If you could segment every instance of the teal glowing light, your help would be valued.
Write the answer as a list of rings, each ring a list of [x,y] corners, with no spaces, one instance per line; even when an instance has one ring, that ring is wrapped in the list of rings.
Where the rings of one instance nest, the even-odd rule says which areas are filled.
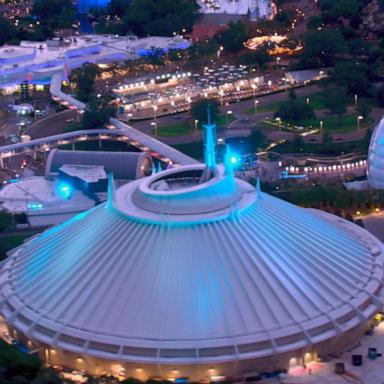
[[[66,199],[70,198],[71,194],[72,194],[73,190],[71,186],[65,183],[60,183],[58,187],[58,194],[62,197]]]
[[[240,161],[239,157],[236,155],[232,155],[230,158],[230,163],[233,165],[235,165],[239,163]]]

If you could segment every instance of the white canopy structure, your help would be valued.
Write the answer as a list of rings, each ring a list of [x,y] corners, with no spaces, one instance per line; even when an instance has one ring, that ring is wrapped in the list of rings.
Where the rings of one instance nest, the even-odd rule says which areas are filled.
[[[384,118],[382,118],[374,130],[371,140],[368,158],[368,179],[371,186],[376,189],[384,189]]]
[[[370,319],[380,310],[383,300],[383,245],[365,230],[340,218],[321,212],[300,208],[271,196],[234,177],[229,161],[225,168],[215,165],[212,135],[207,131],[206,164],[189,165],[170,170],[127,184],[116,190],[111,179],[108,202],[47,231],[14,250],[0,270],[0,310],[14,337],[39,348],[45,360],[98,374],[107,372],[140,378],[157,377],[187,377],[197,381],[218,375],[230,376],[288,368],[289,364],[339,351],[355,342],[368,327]]]

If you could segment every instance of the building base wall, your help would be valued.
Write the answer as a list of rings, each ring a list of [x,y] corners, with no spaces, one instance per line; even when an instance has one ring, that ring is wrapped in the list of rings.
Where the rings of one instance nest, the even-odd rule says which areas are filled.
[[[32,350],[37,350],[41,359],[51,365],[57,365],[71,369],[85,371],[95,376],[110,374],[115,376],[132,377],[144,381],[150,378],[173,379],[180,377],[186,377],[193,381],[203,381],[210,380],[214,376],[222,376],[234,378],[255,375],[259,373],[287,370],[291,367],[306,364],[317,359],[337,354],[356,344],[371,325],[370,320],[338,336],[307,348],[303,348],[276,355],[269,355],[264,357],[231,361],[223,363],[197,364],[180,364],[176,363],[162,364],[148,364],[140,362],[126,362],[115,360],[106,360],[83,354],[78,354],[30,340],[20,332],[10,329],[10,334],[19,341],[24,343]]]

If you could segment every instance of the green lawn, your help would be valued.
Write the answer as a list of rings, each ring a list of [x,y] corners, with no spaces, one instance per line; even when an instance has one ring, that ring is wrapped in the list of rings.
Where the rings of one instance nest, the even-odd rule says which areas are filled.
[[[357,130],[357,115],[343,115],[339,123],[338,116],[326,116],[320,119],[320,118],[312,120],[304,121],[297,123],[298,126],[302,126],[307,129],[318,129],[320,132],[320,121],[323,121],[323,133],[344,133],[351,132]],[[373,119],[368,117],[360,121],[360,129],[364,128],[368,128],[372,125]],[[280,126],[274,121],[266,121],[258,126],[265,127],[272,127],[277,130]],[[291,124],[291,127],[290,127],[283,124],[282,127],[283,130],[292,132],[293,131],[298,133],[303,132],[293,128]]]
[[[6,257],[6,253],[14,248],[15,248],[23,243],[23,241],[39,232],[37,231],[31,231],[30,233],[26,234],[15,234],[17,233],[6,235],[8,236],[1,236],[0,239],[0,260],[2,260]]]
[[[219,127],[225,126],[230,123],[237,119],[236,118],[233,114],[222,114],[221,116],[220,114],[216,120],[216,124],[218,128]]]
[[[320,128],[320,120],[324,121],[323,122],[323,132],[334,133],[344,133],[353,131],[357,130],[357,115],[344,115],[341,119],[340,124],[337,116],[328,116],[321,119],[317,119],[309,121],[303,122],[303,127],[307,127]],[[360,121],[360,128],[366,128],[371,125],[373,120],[368,117]]]
[[[298,97],[298,100],[302,100],[305,103],[308,97],[309,102],[312,106],[314,110],[320,110],[326,108],[325,103],[325,96],[323,92],[319,92],[308,96],[304,96]],[[280,106],[288,100],[286,100],[274,103],[263,105],[263,98],[258,99],[259,103],[257,109],[258,112],[273,112],[277,111]],[[256,112],[254,107],[244,111],[245,114],[252,115]]]
[[[157,134],[160,136],[167,137],[180,136],[190,134],[192,131],[189,125],[185,122],[180,122],[178,123],[166,126],[159,126],[157,130]],[[153,129],[152,127],[151,132],[153,136],[156,133],[154,128]]]

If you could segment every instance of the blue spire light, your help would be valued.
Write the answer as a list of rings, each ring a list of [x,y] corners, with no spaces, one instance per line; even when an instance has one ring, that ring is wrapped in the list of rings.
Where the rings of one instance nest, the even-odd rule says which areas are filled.
[[[212,170],[216,170],[216,139],[215,135],[216,129],[216,124],[212,124],[211,121],[210,110],[208,107],[207,114],[208,114],[207,123],[203,125],[204,129],[205,146],[204,161],[207,167]]]

